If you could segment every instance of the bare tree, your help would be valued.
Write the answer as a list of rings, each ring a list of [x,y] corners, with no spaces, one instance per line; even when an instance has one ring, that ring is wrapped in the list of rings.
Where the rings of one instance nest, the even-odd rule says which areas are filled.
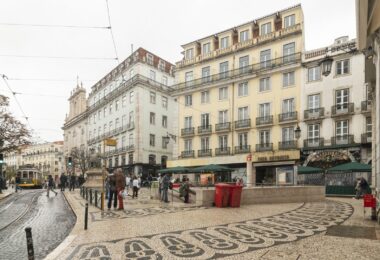
[[[73,160],[73,167],[78,167],[81,171],[83,177],[85,173],[88,169],[90,164],[90,156],[89,152],[81,148],[79,148],[75,147],[71,149],[70,154]]]
[[[0,153],[9,152],[15,150],[24,145],[29,145],[30,143],[31,134],[24,124],[14,118],[12,114],[8,112],[7,108],[9,104],[8,102],[8,98],[4,96],[0,95]]]

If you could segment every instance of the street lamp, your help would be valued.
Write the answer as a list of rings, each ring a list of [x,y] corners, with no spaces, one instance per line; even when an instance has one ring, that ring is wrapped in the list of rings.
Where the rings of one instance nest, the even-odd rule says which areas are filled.
[[[301,137],[301,130],[298,124],[297,125],[297,126],[294,130],[295,136],[297,140]]]
[[[175,143],[176,141],[177,136],[169,133],[167,131],[167,136],[165,137],[163,137],[165,143],[168,144],[170,141],[170,139],[173,139]]]
[[[331,73],[331,69],[333,61],[333,59],[331,57],[327,56],[320,62],[320,65],[322,65],[322,75],[327,76]]]

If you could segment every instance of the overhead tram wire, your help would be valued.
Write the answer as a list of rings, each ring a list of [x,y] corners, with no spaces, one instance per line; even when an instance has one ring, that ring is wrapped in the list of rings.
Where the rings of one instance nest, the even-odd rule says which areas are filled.
[[[50,78],[8,78],[9,81],[50,81],[65,82],[69,82],[76,81],[76,79],[62,79],[56,78],[58,79]],[[81,79],[82,82],[87,81],[96,81],[98,80],[92,79]]]
[[[40,27],[55,28],[59,28],[78,29],[103,29],[108,30],[111,28],[108,26],[90,26],[72,25],[63,25],[55,24],[57,25],[51,24],[33,24],[15,23],[0,23],[0,26],[10,26],[29,27]]]
[[[110,57],[83,57],[77,56],[79,57],[61,56],[48,56],[30,55],[22,55],[4,54],[0,54],[0,57],[22,58],[41,59],[65,59],[84,60],[118,60],[118,58]]]

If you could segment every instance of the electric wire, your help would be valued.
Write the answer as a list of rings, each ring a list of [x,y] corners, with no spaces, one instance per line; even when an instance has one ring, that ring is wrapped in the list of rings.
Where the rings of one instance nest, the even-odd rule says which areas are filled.
[[[61,56],[51,56],[33,55],[25,55],[7,54],[0,54],[1,57],[20,58],[42,59],[64,59],[83,60],[118,60],[118,58],[108,57],[83,57],[77,56],[79,57]]]
[[[0,26],[10,26],[29,27],[39,27],[62,28],[81,29],[110,29],[110,27],[106,26],[90,26],[72,25],[65,25],[55,24],[57,25],[51,24],[35,24],[17,23],[0,23]]]
[[[64,82],[69,82],[76,81],[76,79],[62,79],[56,78],[58,79],[50,78],[8,78],[9,81],[47,81]],[[82,82],[87,81],[96,81],[98,80],[92,79],[81,79]]]

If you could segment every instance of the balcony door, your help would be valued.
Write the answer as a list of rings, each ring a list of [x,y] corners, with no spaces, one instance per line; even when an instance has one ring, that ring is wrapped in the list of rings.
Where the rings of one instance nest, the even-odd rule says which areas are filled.
[[[219,68],[220,66],[219,72],[220,70],[220,78],[222,79],[228,77],[228,61],[221,63],[220,64]]]
[[[310,112],[317,112],[316,109],[317,111],[320,107],[320,95],[318,94],[314,95],[309,95],[308,98],[308,109],[313,111]]]
[[[347,135],[349,134],[348,121],[349,120],[344,120],[340,121],[337,121],[336,124],[336,136],[337,140],[338,140],[342,141],[347,139]]]
[[[239,67],[240,73],[244,73],[248,71],[249,60],[249,56],[248,55],[246,56],[240,57],[239,60]]]
[[[269,49],[270,50],[265,50],[260,52],[260,67],[263,68],[269,67],[271,64],[271,50]]]
[[[339,90],[336,90],[336,111],[339,112],[348,112],[349,93],[349,90],[347,89],[343,89]]]
[[[184,147],[186,152],[190,153],[188,152],[192,151],[192,140],[190,139],[186,140],[184,142],[185,147]]]
[[[259,136],[260,143],[261,147],[265,147],[269,145],[270,141],[270,131],[268,130],[262,130],[264,131],[260,131]]]
[[[238,136],[238,140],[239,148],[242,149],[243,149],[247,148],[248,144],[248,133],[240,133]]]
[[[319,146],[320,139],[320,125],[318,124],[311,124],[309,125],[308,126],[308,133],[307,146],[312,147]]]
[[[210,68],[209,66],[207,67],[202,68],[202,80],[203,84],[205,82],[209,82],[211,80],[210,73]]]
[[[264,103],[259,105],[259,116],[264,119],[264,118],[268,118],[270,115],[270,103]]]
[[[185,117],[185,122],[184,120],[185,124],[184,126],[185,128],[186,129],[193,127],[192,126],[192,117],[191,116],[189,117]]]
[[[226,150],[228,146],[228,136],[226,135],[222,135],[224,136],[219,136],[219,146],[220,150]]]
[[[248,119],[248,107],[242,107],[238,108],[238,120],[240,121]]]
[[[292,97],[291,99],[287,99],[283,100],[282,105],[282,113],[283,113],[285,118],[291,117],[293,116],[294,108],[294,100]]]
[[[223,111],[219,111],[219,124],[223,124],[228,122],[228,110],[221,110]]]
[[[294,128],[292,127],[285,127],[287,128],[282,128],[282,141],[285,142],[289,142],[294,140]]]
[[[201,125],[202,129],[207,129],[210,124],[209,117],[210,119],[209,113],[204,113],[206,114],[202,114],[201,117]]]
[[[201,149],[202,151],[206,151],[209,150],[209,137],[204,137],[202,138],[201,139]]]
[[[293,42],[294,43],[290,43],[283,46],[283,61],[284,63],[292,61],[296,58],[294,57],[295,51],[295,43]]]

